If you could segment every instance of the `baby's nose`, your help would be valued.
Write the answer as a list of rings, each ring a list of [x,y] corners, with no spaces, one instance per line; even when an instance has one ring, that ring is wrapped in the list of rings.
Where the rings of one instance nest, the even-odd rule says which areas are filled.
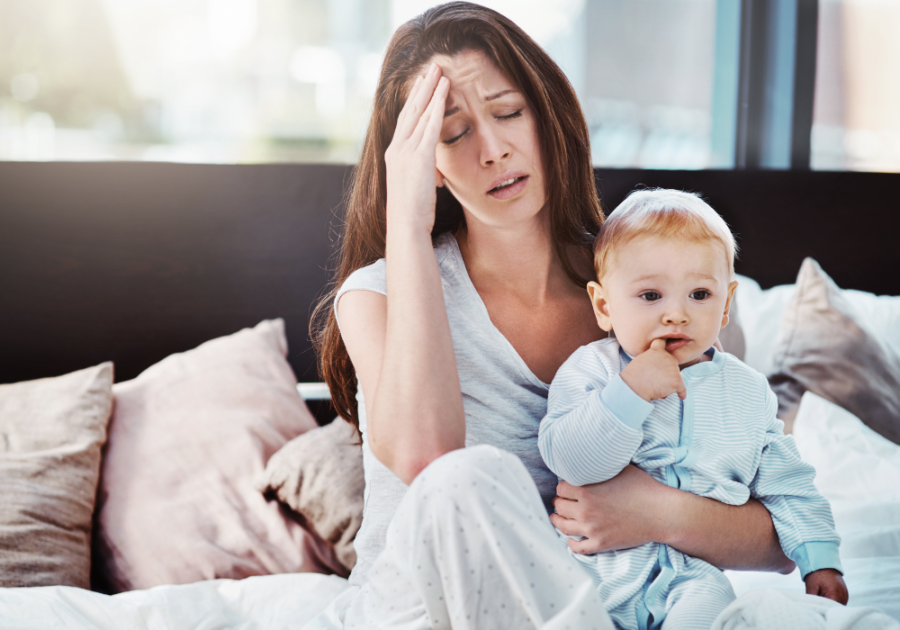
[[[679,310],[667,312],[664,317],[664,322],[667,324],[685,324],[688,322],[688,318],[686,312],[680,309]]]

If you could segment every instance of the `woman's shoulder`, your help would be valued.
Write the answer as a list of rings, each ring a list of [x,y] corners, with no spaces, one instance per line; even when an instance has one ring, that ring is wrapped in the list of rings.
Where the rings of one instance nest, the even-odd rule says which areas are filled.
[[[349,291],[360,290],[366,290],[386,295],[386,270],[385,259],[381,258],[370,264],[354,271],[347,277],[338,290],[336,296],[336,300],[340,298],[343,294]]]
[[[387,295],[386,278],[386,266],[385,259],[381,258],[370,264],[353,271],[342,284],[336,293],[336,300],[348,291],[365,290],[379,293],[383,295]],[[443,275],[454,269],[456,241],[450,232],[439,235],[434,242],[434,249],[437,261]]]
[[[346,292],[361,290],[387,295],[386,270],[386,263],[384,258],[380,258],[372,263],[353,271],[344,281],[339,288],[335,296],[335,304]],[[450,232],[439,235],[434,242],[434,248],[436,257],[442,276],[456,272],[456,253],[458,249],[455,238]]]

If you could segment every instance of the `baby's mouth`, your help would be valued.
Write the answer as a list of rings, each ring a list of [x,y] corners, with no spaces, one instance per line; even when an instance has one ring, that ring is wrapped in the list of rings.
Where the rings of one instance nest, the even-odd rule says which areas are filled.
[[[690,339],[683,337],[669,337],[665,338],[666,342],[666,352],[672,352],[687,345],[690,341]]]

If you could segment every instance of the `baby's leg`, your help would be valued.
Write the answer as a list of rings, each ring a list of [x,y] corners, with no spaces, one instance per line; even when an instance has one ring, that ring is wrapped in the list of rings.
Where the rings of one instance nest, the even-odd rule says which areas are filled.
[[[350,605],[345,618],[345,628],[421,629],[496,629],[559,628],[609,630],[613,627],[589,576],[567,552],[550,523],[531,476],[516,456],[492,447],[480,446],[453,451],[429,465],[410,487],[388,529],[385,549],[368,572],[368,579]]]
[[[570,553],[593,579],[599,596],[617,629],[627,629],[640,628],[642,618],[645,626],[649,614],[643,602],[648,581],[653,573],[659,548],[657,544],[653,543],[630,549],[589,555],[581,555],[569,550]],[[560,537],[565,542],[565,536]]]
[[[684,576],[679,576],[672,585],[667,601],[667,613],[662,625],[663,630],[708,630],[718,615],[736,598],[729,580],[718,569],[699,572],[688,571]]]

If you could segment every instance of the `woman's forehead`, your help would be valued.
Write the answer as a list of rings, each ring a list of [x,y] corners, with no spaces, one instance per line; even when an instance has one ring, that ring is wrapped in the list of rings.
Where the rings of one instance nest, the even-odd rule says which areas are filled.
[[[480,51],[472,50],[465,50],[453,56],[438,55],[432,59],[441,69],[442,75],[447,77],[450,82],[450,102],[455,92],[465,91],[472,92],[483,100],[493,100],[501,93],[518,92],[517,88],[500,69],[493,60]]]

